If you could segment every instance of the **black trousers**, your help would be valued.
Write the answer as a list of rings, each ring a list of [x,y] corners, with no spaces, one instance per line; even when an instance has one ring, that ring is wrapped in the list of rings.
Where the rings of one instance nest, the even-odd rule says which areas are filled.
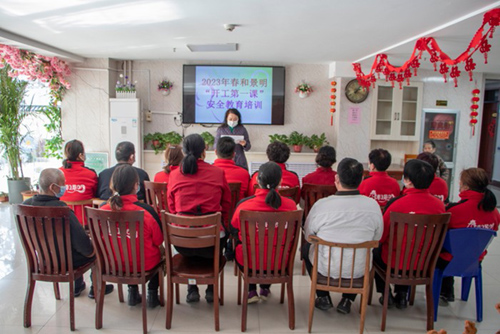
[[[261,284],[259,285],[261,289],[270,289],[271,285],[272,284]],[[249,284],[249,291],[256,291],[257,287],[256,284]],[[241,264],[236,261],[236,263],[241,271],[243,272],[244,269],[242,264]],[[249,269],[249,272],[251,272],[251,269]]]
[[[303,246],[301,251],[302,259],[304,260],[306,269],[310,277],[311,277],[312,269],[313,266],[309,258],[309,252],[311,245],[311,244],[306,242]],[[342,293],[342,297],[346,298],[352,301],[354,301],[357,295],[357,294]],[[329,296],[329,292],[328,291],[316,290],[316,293],[317,297],[322,297]]]
[[[378,248],[374,248],[372,252],[373,258],[373,262],[375,263],[384,269],[388,268],[386,264],[383,260],[381,255],[382,253],[382,249],[380,245]],[[375,278],[376,288],[377,292],[382,293],[384,293],[385,285],[385,280],[376,273],[375,274]],[[398,293],[407,293],[409,290],[409,286],[405,285],[395,285],[395,292]],[[391,290],[389,287],[389,291],[391,292]]]

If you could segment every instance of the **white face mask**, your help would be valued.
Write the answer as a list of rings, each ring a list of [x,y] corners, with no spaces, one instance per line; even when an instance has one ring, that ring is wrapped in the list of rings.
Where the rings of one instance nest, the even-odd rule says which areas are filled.
[[[238,121],[228,121],[227,124],[231,127],[233,128],[237,126],[238,125]]]

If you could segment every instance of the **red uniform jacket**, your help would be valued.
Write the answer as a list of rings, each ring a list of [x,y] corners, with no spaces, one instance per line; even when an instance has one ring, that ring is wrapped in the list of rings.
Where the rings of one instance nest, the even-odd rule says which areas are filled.
[[[238,230],[238,238],[241,242],[242,238],[240,227],[240,210],[255,211],[273,212],[288,211],[292,211],[298,209],[294,201],[285,197],[281,197],[281,205],[278,209],[274,209],[265,203],[265,199],[269,191],[268,189],[257,189],[254,196],[249,197],[239,203],[232,218],[231,225],[232,228]],[[235,253],[236,260],[240,265],[244,265],[243,255],[243,251],[241,243],[236,246]],[[264,256],[264,265],[267,269],[267,252]],[[272,257],[273,262],[270,269],[274,268],[275,253]],[[252,267],[250,256],[248,260],[250,269]],[[256,248],[258,248],[258,236],[256,236]],[[248,249],[250,250],[250,243],[247,242]],[[276,235],[275,238],[274,243],[276,243],[277,237]],[[259,264],[257,260],[257,267]],[[259,267],[255,268],[259,270]],[[280,260],[282,257],[281,253]]]
[[[434,196],[444,202],[448,197],[448,186],[445,180],[435,175],[434,179],[429,188],[429,192]]]
[[[286,169],[286,165],[281,163],[276,163],[281,167],[282,171],[282,174],[281,187],[286,188],[291,188],[297,186],[299,187],[299,194],[300,192],[300,184],[298,176],[295,172],[289,171]],[[248,193],[248,195],[252,195],[255,193],[254,188],[256,187],[254,186],[258,184],[257,178],[258,176],[258,172],[255,172],[252,176],[249,186]]]
[[[391,199],[399,196],[401,191],[398,181],[388,175],[386,171],[382,172],[374,171],[362,181],[362,182],[358,188],[359,192],[363,195],[372,198],[382,207],[386,206]]]
[[[144,241],[145,263],[145,270],[149,270],[156,266],[161,259],[161,255],[159,247],[163,242],[163,234],[157,222],[150,213],[134,203],[138,201],[137,195],[127,195],[121,196],[123,203],[122,211],[144,211]],[[109,204],[105,204],[101,209],[110,211],[111,209]],[[139,247],[139,240],[136,238],[137,250]],[[129,238],[127,241],[129,246],[130,244],[130,236],[126,236]],[[139,266],[140,264],[140,258],[137,259]],[[129,263],[132,267],[132,262]],[[129,253],[129,259],[131,256]]]
[[[200,215],[218,212],[222,212],[222,221],[227,223],[228,214],[231,204],[231,197],[228,184],[222,170],[201,160],[198,160],[198,169],[197,173],[193,175],[187,174],[182,174],[180,168],[171,172],[167,189],[167,197],[170,214],[185,214]]]
[[[161,171],[155,174],[154,178],[154,182],[163,183],[168,183],[170,174],[174,170],[179,168],[179,166],[170,166],[170,173],[166,173],[165,171]]]
[[[224,170],[226,179],[228,183],[241,183],[240,194],[240,199],[247,197],[248,189],[250,178],[249,174],[247,170],[239,166],[237,166],[233,160],[225,159],[216,159],[213,164],[215,166],[223,170]]]
[[[484,193],[480,193],[472,190],[461,191],[459,195],[461,202],[449,204],[446,211],[452,213],[449,224],[448,229],[469,228],[482,228],[497,231],[500,223],[500,214],[496,208],[492,212],[487,212],[481,209],[478,209],[478,203],[484,198]],[[446,260],[451,260],[451,255],[448,253],[442,253],[441,257]],[[486,251],[481,255],[480,260],[484,258]]]
[[[431,195],[427,189],[423,189],[407,188],[405,194],[389,202],[383,215],[384,221],[384,231],[380,242],[382,249],[382,258],[385,263],[387,263],[389,248],[388,250],[390,223],[390,213],[395,212],[421,214],[440,214],[445,213],[445,208],[443,202]],[[395,248],[393,251],[393,261],[395,261]],[[398,267],[402,268],[402,260]],[[415,262],[418,263],[418,256]]]
[[[335,177],[337,173],[330,168],[326,168],[320,166],[313,172],[308,174],[302,178],[302,184],[308,183],[306,184],[325,185],[335,185]]]
[[[95,171],[84,166],[84,162],[80,161],[67,161],[71,164],[70,168],[61,167],[60,170],[64,173],[67,189],[64,195],[60,199],[63,201],[78,201],[91,199],[96,197],[98,179]],[[86,220],[85,222],[82,216],[83,213],[81,207],[75,206],[73,209],[77,217],[81,224],[86,225]]]

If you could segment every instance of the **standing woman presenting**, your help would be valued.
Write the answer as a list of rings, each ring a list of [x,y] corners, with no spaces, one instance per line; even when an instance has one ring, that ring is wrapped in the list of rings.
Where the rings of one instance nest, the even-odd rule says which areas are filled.
[[[247,130],[242,124],[241,120],[241,116],[240,112],[236,109],[228,109],[225,114],[224,121],[218,129],[215,138],[214,147],[216,147],[219,139],[223,136],[243,136],[243,140],[239,141],[235,140],[236,144],[234,161],[237,166],[240,166],[248,170],[248,166],[244,151],[250,150],[251,146]]]

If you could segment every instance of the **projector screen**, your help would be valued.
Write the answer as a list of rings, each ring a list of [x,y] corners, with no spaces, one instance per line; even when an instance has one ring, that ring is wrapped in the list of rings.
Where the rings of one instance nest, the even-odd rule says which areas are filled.
[[[284,111],[285,67],[255,66],[222,66],[200,65],[184,65],[183,74],[183,123],[222,123],[227,109],[234,108],[240,110],[243,124],[257,124],[284,125]]]

